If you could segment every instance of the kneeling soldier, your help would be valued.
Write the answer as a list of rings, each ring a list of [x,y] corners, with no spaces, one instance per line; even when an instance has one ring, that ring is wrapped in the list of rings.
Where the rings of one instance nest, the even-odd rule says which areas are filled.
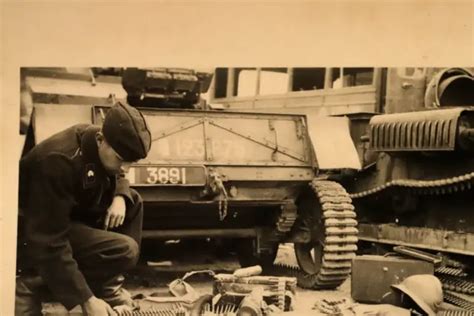
[[[143,116],[137,109],[118,103],[108,111],[102,127],[91,125],[76,125],[54,135],[35,146],[20,162],[20,206],[17,266],[20,272],[16,282],[15,315],[41,315],[42,292],[45,286],[54,300],[61,302],[68,310],[80,304],[85,315],[110,315],[114,313],[112,307],[120,305],[134,305],[130,295],[122,286],[124,279],[122,273],[135,265],[138,260],[142,230],[143,212],[142,200],[136,191],[129,188],[129,183],[124,177],[131,163],[147,156],[151,145],[151,136]]]

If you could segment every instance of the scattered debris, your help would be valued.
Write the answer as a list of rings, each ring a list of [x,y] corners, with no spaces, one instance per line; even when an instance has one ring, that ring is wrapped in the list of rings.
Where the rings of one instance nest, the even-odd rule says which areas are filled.
[[[245,296],[240,303],[239,308],[238,315],[259,316],[263,316],[262,310],[264,309],[263,292],[263,288],[255,288],[250,294]]]
[[[184,316],[188,315],[186,309],[181,306],[175,306],[177,307],[165,308],[153,308],[146,310],[140,311],[142,310],[136,311],[125,310],[120,313],[117,314],[120,316]]]
[[[151,261],[147,261],[147,265],[151,267],[169,267],[173,265],[174,264],[170,261],[163,261],[157,262]]]
[[[200,315],[205,316],[234,316],[239,314],[237,314],[238,308],[238,306],[231,304],[222,304],[216,305],[214,306],[208,303],[204,305]]]
[[[353,304],[346,301],[346,299],[338,300],[329,300],[324,299],[317,301],[314,305],[312,309],[320,312],[327,315],[337,316],[348,315],[348,312],[355,315],[353,308],[356,304]]]
[[[351,285],[351,296],[355,301],[365,303],[391,303],[384,300],[384,297],[391,292],[391,286],[400,283],[408,277],[413,275],[424,274],[434,275],[434,267],[432,263],[416,259],[406,258],[395,256],[386,256],[364,255],[358,256],[354,259],[352,264]]]
[[[264,276],[250,274],[261,273],[261,268],[257,266],[234,272],[234,274],[218,274],[214,276],[214,294],[220,294],[227,298],[230,297],[234,300],[244,301],[247,296],[257,293],[261,293],[262,300],[268,305],[276,305],[281,311],[291,311],[296,291],[297,279],[290,277]],[[240,275],[245,275],[247,276],[237,277]]]

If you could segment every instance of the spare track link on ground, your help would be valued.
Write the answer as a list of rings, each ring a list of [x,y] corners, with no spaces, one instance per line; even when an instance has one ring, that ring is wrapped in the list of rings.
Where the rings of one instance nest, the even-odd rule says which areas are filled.
[[[351,272],[351,262],[355,255],[357,248],[357,226],[356,215],[352,201],[345,189],[338,183],[331,181],[314,179],[310,185],[315,195],[321,206],[325,233],[324,245],[320,270],[314,274],[309,274],[297,267],[282,265],[275,265],[275,270],[279,273],[293,276],[297,278],[298,286],[309,289],[335,289],[345,281]]]
[[[443,289],[458,293],[466,294],[470,295],[474,295],[474,282],[458,277],[437,274],[437,276],[440,280],[442,282],[443,288]]]
[[[472,313],[474,313],[474,304],[472,301],[465,299],[457,294],[448,291],[444,291],[444,301],[445,301],[452,304]]]
[[[187,315],[186,310],[183,306],[178,308],[154,309],[143,310],[129,311],[124,311],[119,315],[124,316],[183,316]]]

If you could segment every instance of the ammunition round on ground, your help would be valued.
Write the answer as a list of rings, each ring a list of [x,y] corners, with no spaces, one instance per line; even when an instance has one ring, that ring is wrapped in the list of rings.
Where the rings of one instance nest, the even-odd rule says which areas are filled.
[[[260,275],[262,272],[262,268],[260,265],[256,265],[254,266],[248,267],[235,270],[233,274],[234,277],[239,277],[237,278],[243,277],[247,277],[251,276]]]

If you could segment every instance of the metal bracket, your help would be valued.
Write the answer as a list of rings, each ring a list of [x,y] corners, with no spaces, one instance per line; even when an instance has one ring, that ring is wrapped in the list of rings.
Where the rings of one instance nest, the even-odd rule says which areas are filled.
[[[115,94],[111,93],[110,95],[109,93],[109,98],[111,102],[111,103],[113,106],[116,102],[116,98]]]
[[[219,217],[220,221],[224,220],[227,215],[228,201],[228,194],[226,189],[223,183],[223,178],[218,172],[213,169],[209,169],[209,187],[211,192],[216,195],[219,195]]]
[[[306,129],[305,128],[305,123],[303,118],[300,120],[295,120],[296,128],[297,138],[299,139],[303,139],[305,134]]]
[[[274,121],[270,119],[271,120],[268,120],[269,125],[269,129],[272,131],[273,131],[275,130]]]
[[[89,72],[91,81],[91,85],[94,86],[96,86],[97,82],[96,81],[95,76],[92,70],[92,68],[89,68]]]
[[[395,246],[393,249],[395,252],[418,259],[432,263],[433,265],[437,265],[441,263],[443,260],[442,256],[436,255],[434,255],[430,253],[416,249],[404,246]]]
[[[268,120],[269,125],[269,129],[274,132],[275,140],[274,142],[275,146],[273,149],[272,155],[272,159],[273,161],[277,161],[277,155],[279,150],[278,145],[278,137],[277,132],[275,128],[275,125],[273,120]]]

